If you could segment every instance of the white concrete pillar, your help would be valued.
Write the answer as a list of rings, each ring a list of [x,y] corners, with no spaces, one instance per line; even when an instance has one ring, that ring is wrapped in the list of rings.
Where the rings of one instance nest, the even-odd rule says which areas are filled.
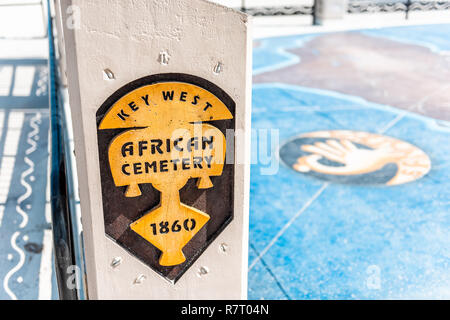
[[[316,0],[315,3],[316,8],[315,9],[315,24],[323,24],[332,21],[342,19],[344,18],[347,12],[348,0]]]

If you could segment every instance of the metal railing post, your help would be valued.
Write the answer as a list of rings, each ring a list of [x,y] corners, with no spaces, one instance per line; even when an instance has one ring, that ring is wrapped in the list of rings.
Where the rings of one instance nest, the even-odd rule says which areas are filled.
[[[247,10],[246,5],[246,0],[241,0],[241,10],[242,12],[246,12],[246,8]]]
[[[407,21],[409,18],[409,11],[411,4],[411,0],[407,0],[406,4],[406,8],[405,17]]]
[[[313,19],[312,24],[314,25],[318,25],[319,23],[318,24],[317,13],[317,6],[318,0],[314,0],[312,13],[313,17]]]

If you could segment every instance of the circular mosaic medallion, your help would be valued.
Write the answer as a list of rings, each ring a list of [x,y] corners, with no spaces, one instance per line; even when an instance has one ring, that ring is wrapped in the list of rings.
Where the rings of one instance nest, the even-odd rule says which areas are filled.
[[[392,186],[414,181],[426,175],[431,170],[431,162],[428,156],[420,149],[409,143],[382,135],[363,132],[341,130],[339,131],[323,131],[304,134],[293,139],[284,144],[280,150],[280,158],[287,166],[298,172],[323,180],[336,183],[367,185],[379,184]]]

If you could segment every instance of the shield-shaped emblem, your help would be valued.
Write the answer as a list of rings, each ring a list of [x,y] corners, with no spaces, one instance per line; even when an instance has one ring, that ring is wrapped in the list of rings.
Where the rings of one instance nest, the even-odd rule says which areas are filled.
[[[222,89],[205,79],[185,74],[160,74],[139,79],[117,90],[97,111],[97,128],[105,228],[107,236],[174,284],[217,236],[233,220],[234,158],[234,138],[227,139],[227,134],[235,129],[235,103]]]

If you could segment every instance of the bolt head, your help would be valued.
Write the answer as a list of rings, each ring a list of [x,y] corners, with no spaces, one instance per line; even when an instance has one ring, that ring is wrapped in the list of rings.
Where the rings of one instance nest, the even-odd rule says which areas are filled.
[[[228,245],[226,243],[222,243],[220,246],[220,248],[221,252],[226,253],[228,250]]]
[[[215,66],[213,70],[213,71],[216,75],[220,74],[223,70],[223,64],[220,62],[218,62]]]
[[[115,76],[113,72],[109,69],[105,69],[103,72],[104,78],[104,80],[114,80],[115,78]]]

